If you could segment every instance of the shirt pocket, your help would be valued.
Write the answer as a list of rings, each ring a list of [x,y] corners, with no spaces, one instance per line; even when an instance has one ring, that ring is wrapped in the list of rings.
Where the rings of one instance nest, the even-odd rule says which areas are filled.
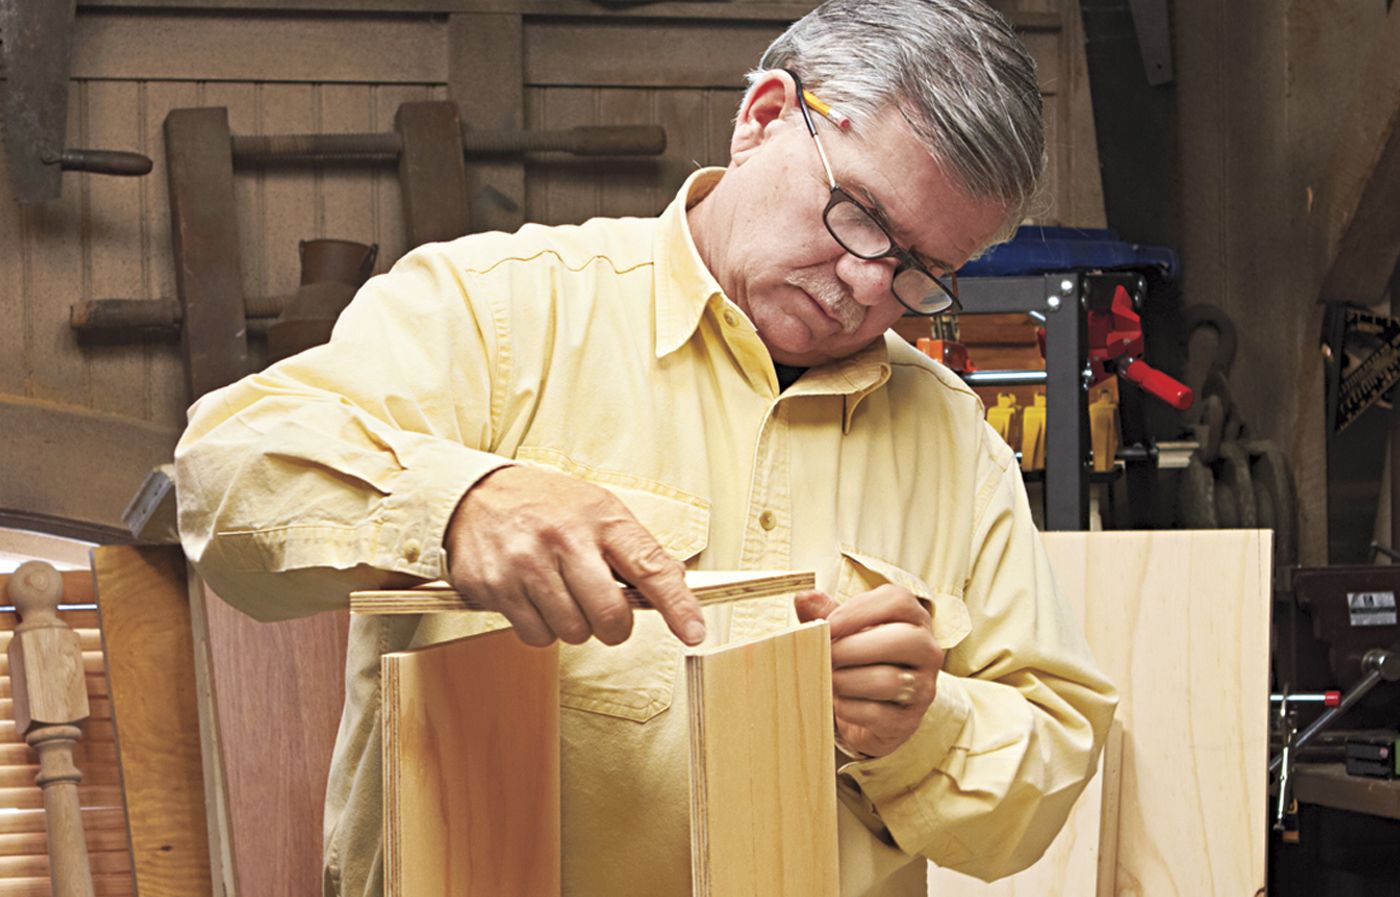
[[[836,589],[836,600],[843,601],[887,583],[903,587],[925,603],[930,610],[934,639],[945,653],[964,640],[971,631],[971,619],[967,608],[961,597],[949,591],[932,588],[920,577],[892,563],[847,546],[840,546],[841,558]]]
[[[610,647],[593,640],[578,646],[561,645],[560,706],[643,723],[671,707],[682,645],[655,611],[637,611],[632,635],[624,644]],[[571,475],[603,487],[614,493],[640,522],[673,557],[685,562],[700,553],[708,543],[709,502],[659,481],[585,464],[551,448],[523,447],[516,454],[517,461]]]

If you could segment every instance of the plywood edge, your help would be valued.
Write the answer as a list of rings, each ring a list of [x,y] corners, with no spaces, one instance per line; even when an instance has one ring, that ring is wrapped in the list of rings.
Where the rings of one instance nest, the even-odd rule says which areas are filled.
[[[754,598],[771,597],[815,588],[815,575],[810,572],[780,571],[751,571],[717,574],[712,571],[689,571],[686,580],[700,604],[705,605]],[[409,590],[364,591],[352,592],[350,599],[351,613],[361,615],[417,614],[452,612],[482,612],[490,610],[473,599],[460,594],[445,583],[434,582]],[[635,608],[648,609],[653,605],[639,590],[625,585],[622,590],[625,599]],[[721,581],[718,576],[728,577]]]
[[[692,893],[696,895],[709,894],[709,882],[708,803],[705,799],[708,786],[706,773],[705,750],[706,738],[703,696],[704,677],[702,664],[697,659],[703,655],[690,654],[684,660],[689,716],[689,772],[691,803],[691,849]]]
[[[228,787],[218,718],[212,655],[208,635],[209,631],[204,582],[192,565],[187,564],[187,578],[194,652],[194,662],[209,847],[211,874],[221,897],[237,897],[238,891],[231,831],[232,823],[229,811]]]
[[[1101,789],[1101,804],[1096,883],[1096,897],[1115,897],[1118,856],[1119,828],[1118,820],[1121,803],[1122,764],[1124,745],[1122,722],[1114,718],[1107,735],[1100,763]]]
[[[386,897],[396,897],[402,893],[401,856],[399,837],[402,827],[399,817],[399,801],[400,694],[401,688],[400,663],[405,654],[385,654],[381,659],[381,705],[383,716],[383,731],[381,741],[381,756],[383,776],[383,806],[384,832],[383,843]]]

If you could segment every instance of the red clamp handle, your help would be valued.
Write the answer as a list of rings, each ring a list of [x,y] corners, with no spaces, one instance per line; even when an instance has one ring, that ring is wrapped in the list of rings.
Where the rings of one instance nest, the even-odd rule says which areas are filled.
[[[1191,389],[1168,375],[1157,370],[1141,360],[1134,359],[1118,369],[1126,378],[1179,411],[1188,410],[1195,398]]]

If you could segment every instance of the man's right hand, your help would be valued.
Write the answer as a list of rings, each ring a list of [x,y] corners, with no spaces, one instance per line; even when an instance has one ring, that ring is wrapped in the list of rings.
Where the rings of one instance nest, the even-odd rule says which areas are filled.
[[[498,469],[477,482],[460,501],[448,525],[445,540],[450,580],[455,589],[508,618],[524,643],[542,647],[558,639],[577,645],[594,636],[609,646],[626,641],[632,630],[632,611],[616,581],[619,577],[643,593],[681,640],[694,646],[704,639],[704,625],[697,600],[685,584],[683,564],[671,557],[620,501],[607,490],[571,476],[514,465]]]

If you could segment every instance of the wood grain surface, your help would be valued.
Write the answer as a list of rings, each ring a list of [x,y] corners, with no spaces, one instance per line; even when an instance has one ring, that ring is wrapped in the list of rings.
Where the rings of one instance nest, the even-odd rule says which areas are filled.
[[[829,627],[820,620],[762,640],[686,652],[686,685],[690,711],[692,864],[693,894],[697,897],[836,897],[838,888],[834,751],[831,746],[832,706]]]
[[[178,547],[105,546],[93,550],[93,563],[112,706],[119,747],[135,884],[142,897],[180,897],[211,892],[193,652],[184,555]]]
[[[561,888],[558,663],[557,645],[542,649],[523,645],[512,631],[503,630],[382,657],[385,813],[385,876],[387,897],[558,897]]]
[[[221,764],[213,783],[223,780],[222,794],[217,791],[210,805],[225,828],[236,893],[245,897],[292,897],[320,892],[322,873],[322,814],[330,761],[344,697],[344,669],[349,617],[344,611],[273,623],[260,623],[227,605],[197,579],[190,600],[202,602],[195,616],[197,648],[207,652],[208,684],[218,750],[206,752],[206,761]]]
[[[1265,886],[1268,650],[1271,574],[1270,534],[1265,530],[1177,532],[1047,533],[1043,537],[1062,597],[1083,626],[1096,660],[1120,691],[1121,760],[1115,785],[1110,742],[1107,785],[1100,806],[1087,790],[1061,836],[1039,863],[1020,875],[991,885],[941,870],[931,870],[930,881],[939,897],[1050,895],[1151,895],[1157,897],[1233,897],[1256,894]],[[1118,825],[1098,840],[1088,835],[1099,816]],[[1091,874],[1117,856],[1114,874]]]
[[[753,598],[768,597],[815,588],[815,575],[809,572],[763,571],[686,571],[686,581],[701,605]],[[475,600],[459,594],[445,583],[435,582],[414,589],[394,591],[366,591],[352,593],[350,601],[351,614],[414,614],[459,611],[481,611],[486,609]],[[633,607],[645,609],[653,606],[638,589],[623,586],[623,595]]]

